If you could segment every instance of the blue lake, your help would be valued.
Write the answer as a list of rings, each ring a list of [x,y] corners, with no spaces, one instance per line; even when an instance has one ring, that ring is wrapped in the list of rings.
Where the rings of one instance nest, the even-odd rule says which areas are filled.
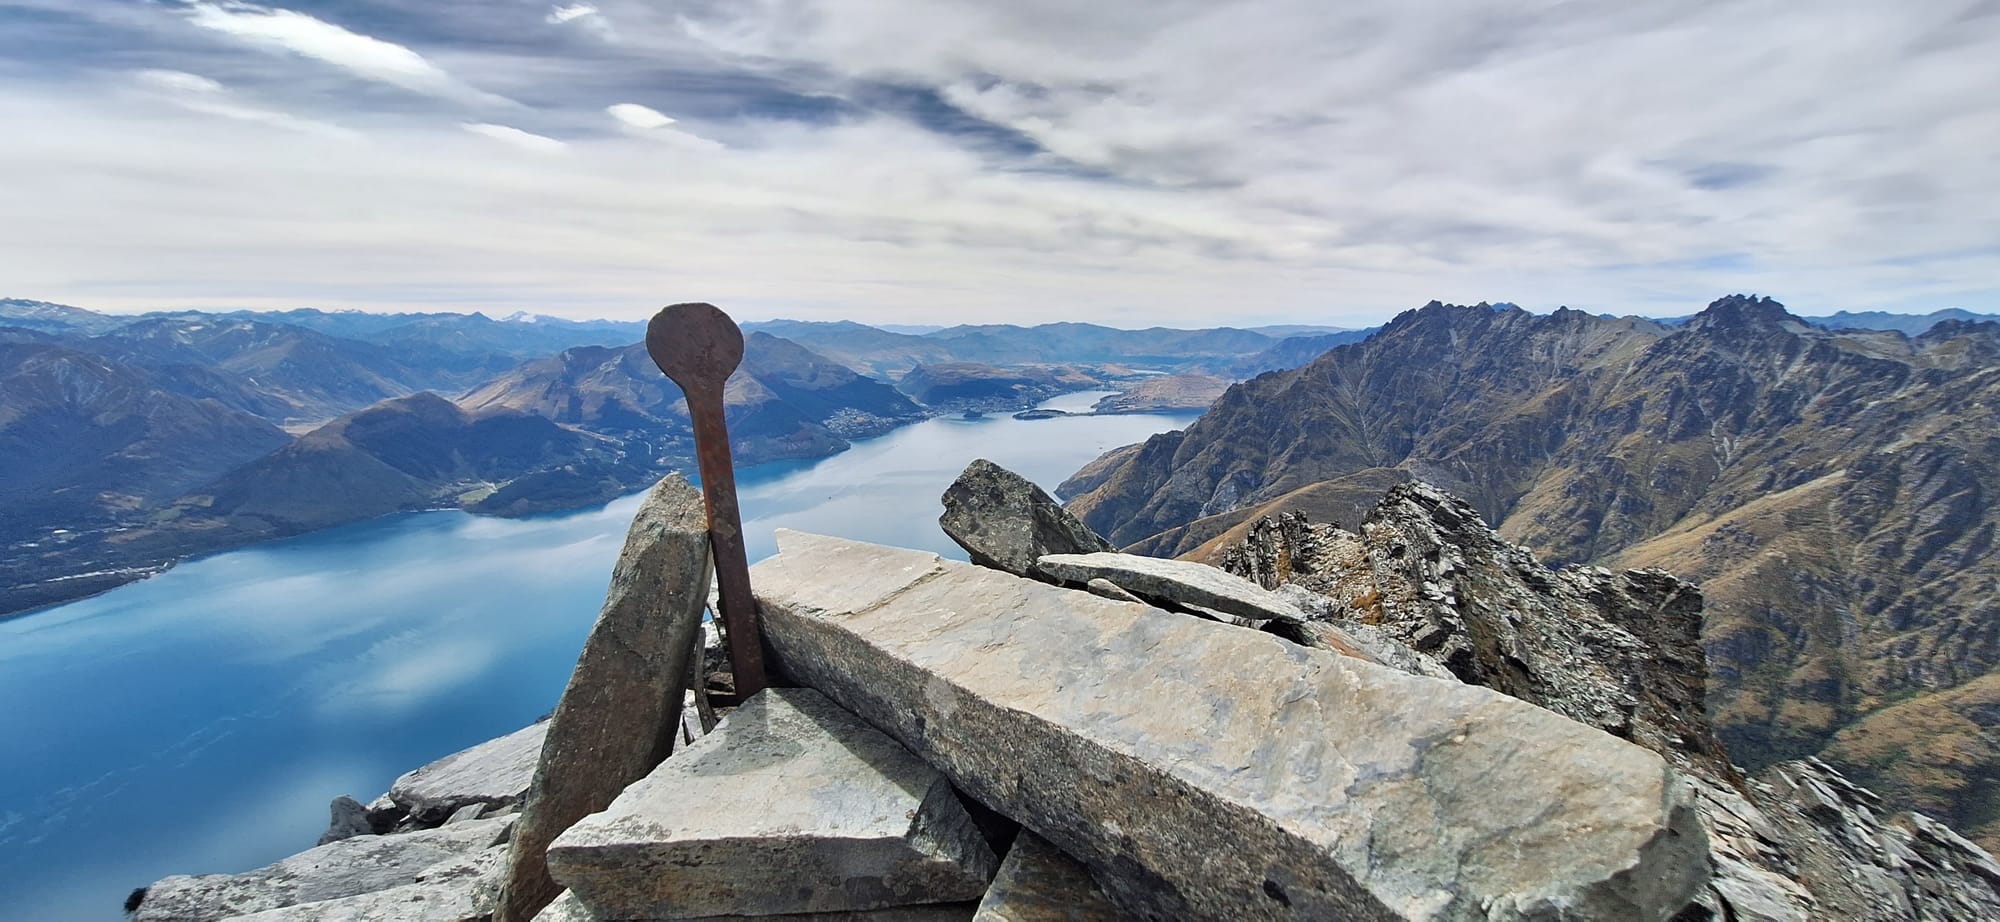
[[[409,768],[525,725],[553,708],[602,597],[637,496],[594,509],[518,521],[448,512],[404,514],[211,557],[103,595],[0,624],[0,740],[0,917],[28,920],[117,920],[127,892],[168,874],[244,871],[308,847],[326,827],[328,801],[343,792],[367,801]],[[774,553],[773,530],[781,526],[964,556],[937,528],[938,496],[969,460],[985,456],[1050,488],[1099,454],[1192,421],[1187,414],[1060,418],[1040,421],[935,419],[863,442],[833,458],[750,468],[739,475],[748,549],[752,561]],[[1084,392],[1048,402],[1058,409],[1085,410],[1099,394]]]

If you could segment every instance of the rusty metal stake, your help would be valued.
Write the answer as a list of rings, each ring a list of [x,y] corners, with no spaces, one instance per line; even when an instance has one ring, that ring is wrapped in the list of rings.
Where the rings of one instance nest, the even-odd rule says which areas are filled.
[[[724,414],[724,385],[743,357],[744,341],[741,330],[726,313],[707,303],[682,303],[663,308],[649,323],[646,340],[648,352],[658,367],[684,391],[693,427],[696,453],[707,512],[712,553],[738,701],[767,687],[758,614],[750,586],[728,434]]]

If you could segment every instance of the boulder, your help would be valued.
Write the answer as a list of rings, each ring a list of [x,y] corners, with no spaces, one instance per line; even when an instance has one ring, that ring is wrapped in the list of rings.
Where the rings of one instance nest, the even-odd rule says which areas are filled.
[[[605,811],[585,818],[555,840],[546,851],[550,872],[595,913],[617,919],[686,918],[856,911],[979,899],[992,878],[998,862],[944,776],[893,740],[810,689],[769,689],[751,697],[717,728],[622,793]]]
[[[545,721],[459,751],[401,776],[392,785],[387,796],[408,813],[410,824],[425,828],[439,826],[460,809],[470,804],[506,806],[520,802],[530,784],[548,725]]]
[[[317,844],[323,845],[360,835],[376,834],[367,807],[348,795],[342,795],[335,798],[330,805],[331,820],[328,829],[319,839]]]
[[[641,504],[615,567],[606,600],[550,722],[513,848],[498,922],[520,922],[532,918],[560,892],[546,869],[544,853],[549,842],[584,816],[605,809],[626,786],[646,775],[673,751],[680,728],[686,688],[700,680],[693,672],[702,611],[709,597],[710,555],[703,497],[680,475],[672,475],[658,482]]]
[[[1664,920],[1683,910],[1708,878],[1708,849],[1686,786],[1657,754],[1491,690],[1419,676],[1244,630],[1223,630],[1180,615],[1103,599],[916,552],[780,531],[780,553],[753,569],[772,661],[784,675],[822,691],[945,772],[959,788],[1083,861],[1120,908],[1146,919]]]
[[[413,883],[343,898],[303,903],[236,917],[228,922],[416,922],[483,922],[491,916],[506,858],[505,846],[490,848],[469,857],[451,860],[423,870]]]
[[[1031,832],[1023,832],[1016,840],[974,916],[974,922],[1124,922],[1129,918],[1109,902],[1083,865]]]
[[[1283,597],[1244,578],[1202,563],[1111,552],[1082,554],[1054,554],[1041,556],[1036,563],[1041,572],[1066,582],[1084,584],[1093,579],[1104,579],[1149,602],[1180,606],[1195,606],[1256,621],[1280,620],[1303,621],[1307,613]]]
[[[440,863],[477,854],[503,841],[512,823],[512,817],[392,835],[357,836],[313,848],[260,869],[234,875],[170,876],[152,885],[132,916],[135,922],[207,922],[306,903],[338,899],[416,883],[420,874]]]
[[[938,523],[950,538],[965,550],[973,563],[1022,576],[1029,576],[1038,558],[1048,554],[1085,553],[1114,550],[1110,544],[1086,526],[1038,486],[1024,478],[983,458],[971,462],[941,497],[945,510]]]

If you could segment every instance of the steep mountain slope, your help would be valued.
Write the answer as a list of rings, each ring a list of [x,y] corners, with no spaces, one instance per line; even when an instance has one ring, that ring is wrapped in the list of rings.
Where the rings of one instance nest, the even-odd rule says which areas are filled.
[[[123,540],[118,527],[128,513],[169,498],[289,442],[291,438],[266,422],[216,402],[180,396],[142,369],[122,367],[103,358],[48,344],[0,344],[0,550],[0,612],[129,580],[131,575],[94,572],[127,565],[117,553],[102,555],[103,546]],[[95,561],[100,567],[59,566],[65,560]]]
[[[498,407],[473,414],[432,393],[422,392],[379,404],[321,426],[283,448],[223,476],[183,502],[185,524],[210,518],[246,535],[291,534],[404,509],[462,505],[473,508],[518,477],[562,469],[595,479],[601,471],[623,464],[618,445],[523,412]],[[608,499],[619,491],[612,489],[595,498]]]
[[[406,365],[369,344],[335,338],[302,328],[253,320],[190,315],[139,320],[91,340],[87,347],[123,364],[166,370],[173,379],[206,394],[223,390],[228,375],[241,382],[234,390],[276,399],[288,409],[273,421],[287,423],[323,420],[384,400],[450,381],[451,376],[434,367]],[[218,399],[249,409],[244,398],[215,393]]]
[[[1330,349],[1365,340],[1380,328],[1369,328],[1318,333],[1298,333],[1287,336],[1260,352],[1242,357],[1216,360],[1203,364],[1203,369],[1213,374],[1235,380],[1247,379],[1266,372],[1296,368],[1309,363]]]
[[[747,335],[744,361],[725,388],[726,412],[738,464],[793,458],[821,457],[845,449],[847,438],[876,434],[923,415],[922,410],[889,386],[789,341],[759,331]],[[634,443],[632,450],[683,464],[692,457],[692,437],[682,393],[653,363],[642,344],[619,348],[580,347],[545,360],[528,363],[467,393],[459,402],[470,410],[507,407]]]
[[[889,379],[897,378],[919,364],[954,361],[959,357],[949,346],[921,335],[890,331],[848,321],[829,322],[777,320],[743,324],[745,332],[761,332],[799,343],[828,358],[869,375]]]
[[[1887,751],[1869,740],[1887,727],[1864,719],[1892,705],[1937,711],[1922,700],[1993,674],[2000,665],[1996,489],[2000,491],[2000,325],[1945,322],[1915,340],[1893,332],[1834,333],[1814,329],[1769,299],[1721,299],[1679,329],[1564,310],[1543,318],[1518,311],[1433,305],[1398,317],[1368,342],[1339,348],[1300,370],[1267,375],[1235,387],[1186,432],[1160,436],[1089,473],[1071,507],[1116,542],[1186,554],[1257,514],[1284,511],[1355,477],[1421,477],[1465,497],[1504,534],[1555,561],[1662,567],[1703,583],[1711,604],[1703,638],[1717,677],[1710,706],[1735,759],[1752,767],[1823,751],[1866,783],[1905,793],[1922,787],[1927,805],[1990,842],[1998,835],[1991,783],[2000,765],[1977,749]],[[1989,740],[2000,731],[1989,708],[1965,714]]]

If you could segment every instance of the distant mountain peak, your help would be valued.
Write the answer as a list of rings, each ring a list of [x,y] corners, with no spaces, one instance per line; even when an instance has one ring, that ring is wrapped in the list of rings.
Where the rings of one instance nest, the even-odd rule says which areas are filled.
[[[1809,327],[1803,320],[1791,314],[1782,303],[1768,296],[1734,294],[1717,299],[1688,322],[1688,329],[1715,330],[1782,330],[1790,332],[1802,332]]]

